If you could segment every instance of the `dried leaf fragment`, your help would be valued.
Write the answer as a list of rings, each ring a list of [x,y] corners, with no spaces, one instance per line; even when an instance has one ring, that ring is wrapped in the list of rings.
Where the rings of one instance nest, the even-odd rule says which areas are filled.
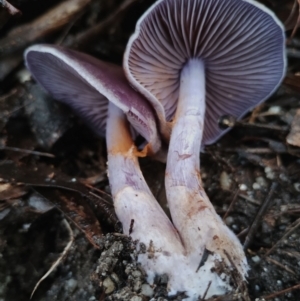
[[[295,146],[300,147],[300,110],[299,108],[296,112],[296,115],[295,115],[292,123],[290,132],[287,137],[286,140],[288,144]]]
[[[10,183],[0,183],[0,201],[4,201],[21,197],[22,196],[27,193],[27,189],[23,186],[24,187],[8,184]]]

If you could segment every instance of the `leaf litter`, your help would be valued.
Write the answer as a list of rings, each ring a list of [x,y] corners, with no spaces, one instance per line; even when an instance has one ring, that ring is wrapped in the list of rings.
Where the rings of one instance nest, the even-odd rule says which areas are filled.
[[[33,84],[26,82],[28,77],[22,65],[22,52],[27,45],[37,42],[60,43],[81,49],[101,59],[121,64],[124,48],[138,18],[154,1],[114,0],[108,2],[78,1],[45,1],[38,9],[39,15],[28,12],[28,7],[39,5],[33,0],[3,1],[24,14],[13,14],[6,8],[0,26],[0,74],[0,284],[0,300],[28,300],[36,284],[47,274],[32,296],[32,300],[183,300],[184,294],[167,298],[167,277],[159,274],[152,287],[146,281],[146,276],[136,261],[135,243],[121,233],[121,227],[114,213],[106,173],[106,157],[104,141],[94,135],[64,107],[50,99]],[[267,0],[262,2],[273,10],[286,25],[289,66],[287,76],[283,84],[273,97],[239,122],[231,120],[232,131],[214,145],[207,147],[201,157],[204,186],[217,211],[228,225],[246,245],[246,254],[251,267],[248,280],[248,288],[251,300],[300,300],[300,240],[299,233],[300,203],[300,150],[299,146],[300,70],[299,5],[298,0]],[[164,207],[165,195],[163,185],[164,165],[143,158],[141,165],[152,190]],[[211,300],[243,300],[244,296],[233,294]],[[64,225],[67,220],[72,230],[74,241]],[[268,197],[270,202],[265,211],[261,211]],[[68,3],[80,5],[68,11]],[[68,251],[63,257],[65,247],[71,242]],[[58,21],[57,16],[65,16]]]

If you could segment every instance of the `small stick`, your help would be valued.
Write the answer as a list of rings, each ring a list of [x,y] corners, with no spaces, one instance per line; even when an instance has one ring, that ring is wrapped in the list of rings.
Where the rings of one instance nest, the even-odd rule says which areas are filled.
[[[289,23],[291,23],[295,13],[298,5],[298,1],[296,0],[294,0],[294,3],[290,13],[288,17],[284,23],[284,24],[288,31]]]
[[[84,187],[85,186],[90,189],[94,190],[98,192],[106,195],[111,198],[111,195],[107,194],[107,193],[100,189],[84,183]],[[106,200],[100,196],[90,191],[89,193],[94,196],[102,200],[102,201],[107,203],[108,204],[112,205],[112,202],[110,202]]]
[[[292,38],[293,40],[293,38],[295,35],[299,27],[300,23],[300,10],[299,3],[300,1],[298,0],[298,15],[296,23],[291,34],[291,35],[288,40],[287,43],[289,43]]]
[[[220,152],[239,153],[243,153],[241,152],[252,154],[274,154],[277,152],[269,148],[261,147],[263,148],[225,148],[220,151]],[[287,154],[285,153],[292,154],[296,154],[300,152],[299,149],[294,149],[296,150],[289,150],[279,152],[282,154]]]
[[[68,47],[69,46],[71,46],[81,50],[83,50],[87,44],[91,41],[93,41],[96,37],[110,26],[116,21],[114,20],[120,20],[121,17],[124,12],[130,6],[135,2],[138,0],[126,0],[110,15],[105,19],[101,21],[97,24],[94,26],[83,32],[78,34]]]
[[[29,154],[34,155],[42,156],[46,157],[55,158],[55,155],[51,154],[52,153],[47,153],[43,152],[35,151],[24,149],[16,148],[14,147],[0,146],[0,150],[3,150],[17,152]]]
[[[30,299],[32,299],[33,295],[38,287],[42,281],[48,277],[54,269],[58,266],[69,251],[74,241],[74,235],[71,227],[67,221],[68,220],[64,219],[63,222],[69,233],[69,241],[65,247],[63,251],[59,257],[52,265],[48,271],[40,279],[36,284],[31,294]]]
[[[0,54],[9,54],[16,51],[24,48],[31,43],[51,33],[60,29],[71,22],[77,15],[81,13],[84,8],[89,4],[91,0],[69,0],[61,3],[56,6],[52,9],[47,12],[30,23],[24,24],[11,30],[6,36],[0,40]]]
[[[208,285],[204,294],[202,298],[201,299],[201,300],[205,300],[206,296],[211,285],[212,281],[209,281]]]
[[[134,223],[134,219],[131,219],[129,231],[129,235],[131,235],[133,231]]]
[[[6,8],[10,15],[14,16],[15,15],[20,15],[23,13],[8,2],[9,1],[4,0],[0,0],[0,6],[3,6],[1,7]]]
[[[241,238],[245,236],[248,232],[249,231],[249,227],[247,227],[241,231],[237,234],[236,235],[241,241]]]
[[[238,189],[235,193],[235,194],[231,203],[223,217],[223,220],[224,222],[227,217],[229,213],[229,211],[230,213],[232,209],[238,198],[240,190]]]
[[[298,289],[300,289],[300,284],[298,284],[296,285],[291,287],[277,292],[271,294],[266,296],[261,297],[260,300],[265,300],[274,299],[276,297],[281,295],[292,291]]]
[[[290,226],[293,227],[285,233],[271,248],[266,254],[266,256],[270,255],[271,251],[272,253],[276,247],[278,247],[279,244],[293,232],[300,226],[300,218],[298,219],[293,223],[294,224]]]
[[[240,197],[246,200],[255,205],[261,206],[261,202],[258,201],[258,200],[248,197],[248,196],[241,193],[240,192],[239,197]]]
[[[269,193],[265,201],[262,205],[253,222],[246,237],[243,248],[246,250],[252,241],[253,237],[255,234],[261,222],[261,220],[263,216],[269,207],[272,199],[273,194],[278,184],[275,182],[273,182],[270,189]]]
[[[277,266],[281,268],[294,275],[296,275],[294,271],[293,271],[289,268],[277,261],[269,257],[267,257],[266,260],[271,263],[272,263]]]

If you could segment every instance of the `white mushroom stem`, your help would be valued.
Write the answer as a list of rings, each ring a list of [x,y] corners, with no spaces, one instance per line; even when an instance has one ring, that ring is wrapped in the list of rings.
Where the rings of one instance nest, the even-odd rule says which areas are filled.
[[[197,262],[202,266],[199,273],[209,270],[212,275],[211,268],[216,266],[217,261],[223,261],[227,267],[233,268],[228,257],[230,258],[243,278],[247,271],[247,265],[244,253],[241,245],[239,241],[223,222],[216,212],[208,198],[202,186],[200,171],[200,161],[199,157],[204,123],[205,111],[205,65],[201,60],[195,59],[191,59],[184,67],[181,73],[181,77],[179,99],[171,136],[167,160],[166,179],[166,191],[173,222],[179,233],[183,242],[189,258],[195,264],[194,268],[197,269]],[[203,262],[203,254],[209,254],[207,260]],[[209,291],[213,291],[213,282]],[[206,276],[202,275],[207,282]]]
[[[127,120],[123,112],[111,103],[109,105],[109,115],[107,121],[107,130],[106,135],[107,139],[108,159],[108,171],[115,210],[119,219],[122,224],[124,233],[131,236],[133,240],[137,240],[146,246],[146,252],[139,255],[139,259],[148,274],[148,279],[151,283],[156,273],[162,274],[171,269],[175,265],[170,264],[170,260],[174,260],[172,255],[181,254],[184,252],[180,239],[177,232],[167,216],[155,199],[146,183],[139,166],[135,148],[130,133]]]

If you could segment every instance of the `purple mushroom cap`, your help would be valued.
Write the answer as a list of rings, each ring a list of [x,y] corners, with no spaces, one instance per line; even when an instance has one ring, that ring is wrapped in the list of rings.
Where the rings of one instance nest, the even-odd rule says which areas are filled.
[[[108,111],[108,104],[111,102],[123,111],[133,128],[147,140],[151,146],[154,153],[159,149],[160,145],[159,137],[157,135],[155,115],[152,108],[144,98],[129,86],[128,82],[121,67],[105,62],[99,60],[85,54],[61,47],[52,45],[34,45],[26,50],[25,55],[26,64],[28,68],[37,82],[56,99],[72,107],[75,112],[87,122],[94,131],[103,136],[105,135],[106,122]]]
[[[129,41],[124,58],[124,69],[130,83],[150,101],[155,109],[159,118],[162,131],[165,136],[170,135],[165,126],[174,118],[177,105],[179,91],[181,70],[190,59],[199,59],[204,63],[205,71],[206,107],[203,140],[202,144],[211,144],[227,131],[218,127],[218,120],[224,115],[231,115],[239,119],[254,107],[268,98],[278,87],[284,77],[286,64],[285,55],[285,39],[283,27],[274,14],[262,5],[252,0],[159,0],[142,16],[136,27],[136,31]]]

